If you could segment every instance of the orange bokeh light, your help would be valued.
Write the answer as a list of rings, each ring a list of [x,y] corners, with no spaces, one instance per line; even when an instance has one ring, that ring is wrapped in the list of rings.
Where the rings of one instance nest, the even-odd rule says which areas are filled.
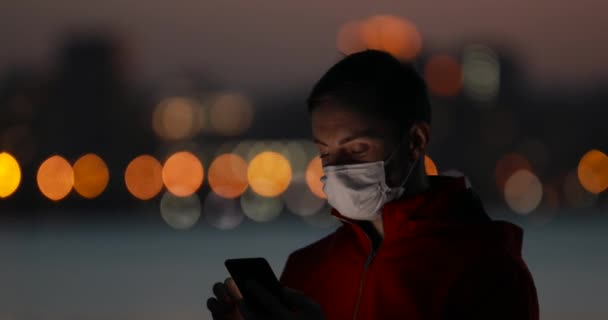
[[[436,165],[432,159],[428,156],[426,154],[424,160],[425,166],[425,170],[427,175],[435,176],[438,175],[438,170]]]
[[[208,176],[209,185],[214,192],[221,197],[230,199],[239,197],[248,188],[247,173],[247,163],[243,158],[235,154],[222,154],[213,161],[209,167]]]
[[[323,190],[323,184],[320,179],[324,176],[324,172],[322,166],[322,161],[319,156],[317,156],[311,160],[307,168],[305,177],[308,186],[312,193],[319,197],[323,199],[327,199],[327,197]]]
[[[285,191],[291,182],[292,176],[292,170],[289,161],[282,155],[276,152],[266,151],[255,156],[251,161],[248,167],[247,174],[249,184],[254,192],[265,197],[274,197],[279,195]]]
[[[141,155],[131,161],[125,171],[125,183],[127,188],[132,195],[141,200],[148,200],[159,194],[163,187],[162,174],[162,166],[157,159],[149,155]]]
[[[579,162],[577,172],[578,178],[582,186],[588,191],[594,194],[599,194],[608,188],[608,156],[599,150],[591,150],[584,155]]]
[[[109,180],[109,171],[105,162],[98,156],[94,154],[86,154],[80,158],[75,162],[73,167],[74,175],[74,188],[76,192],[85,198],[91,199],[97,197],[104,191],[108,184]]]
[[[508,179],[517,171],[522,170],[533,172],[532,167],[528,160],[520,154],[514,153],[509,153],[502,157],[497,163],[495,170],[495,176],[498,189],[502,192]]]
[[[337,46],[340,51],[345,54],[351,54],[362,51],[366,49],[372,49],[386,51],[401,60],[407,61],[412,60],[418,55],[422,47],[422,37],[414,24],[404,19],[390,15],[375,15],[364,21],[357,21],[349,22],[343,25],[338,32],[337,37]]]
[[[459,93],[463,85],[463,74],[461,66],[455,59],[448,55],[435,55],[429,59],[424,68],[424,76],[431,91],[435,94],[442,96],[454,96]]]
[[[167,159],[162,169],[162,179],[169,192],[178,197],[186,197],[191,195],[199,189],[203,181],[204,170],[202,165],[198,158],[190,152],[182,151],[174,154]]]
[[[37,183],[40,190],[46,197],[54,201],[58,201],[66,197],[70,192],[74,185],[74,171],[68,161],[61,156],[55,155],[44,161],[40,166],[37,173]]]
[[[365,23],[358,21],[353,21],[345,24],[341,27],[338,33],[337,40],[337,47],[340,52],[347,55],[362,51],[367,48],[367,44],[364,38],[364,29]]]

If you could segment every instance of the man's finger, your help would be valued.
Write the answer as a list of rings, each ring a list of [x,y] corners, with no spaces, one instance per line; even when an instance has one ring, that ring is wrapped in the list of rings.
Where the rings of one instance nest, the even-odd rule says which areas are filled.
[[[282,305],[278,297],[276,297],[268,290],[254,281],[251,281],[246,284],[248,289],[255,294],[257,301],[262,304],[264,308],[270,313],[273,319],[288,319],[292,317],[291,311],[286,306]]]
[[[221,314],[223,310],[221,305],[219,301],[215,298],[209,298],[207,301],[207,307],[212,314]]]
[[[213,289],[212,289],[214,294],[217,298],[218,300],[223,302],[227,304],[233,304],[234,302],[231,296],[228,292],[227,289],[223,283],[217,283],[213,284]]]
[[[227,293],[232,297],[233,301],[237,302],[243,299],[243,297],[240,291],[235,282],[232,278],[227,278],[224,283],[225,288],[227,289]]]

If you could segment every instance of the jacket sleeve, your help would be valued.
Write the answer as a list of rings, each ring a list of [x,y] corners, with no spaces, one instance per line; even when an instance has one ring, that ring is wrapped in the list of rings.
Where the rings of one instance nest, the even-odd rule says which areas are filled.
[[[507,257],[509,258],[491,259],[482,262],[471,268],[459,279],[449,294],[447,307],[445,310],[443,319],[447,320],[458,319],[465,319],[524,320],[539,320],[539,315],[537,293],[532,277],[522,258]]]

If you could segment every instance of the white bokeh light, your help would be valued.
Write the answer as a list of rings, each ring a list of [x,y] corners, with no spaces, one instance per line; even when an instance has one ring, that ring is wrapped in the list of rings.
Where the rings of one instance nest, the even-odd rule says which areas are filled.
[[[212,226],[221,230],[229,230],[238,227],[243,221],[245,216],[244,215],[240,208],[238,199],[228,199],[218,195],[213,192],[209,192],[203,206],[203,214],[206,221]]]
[[[199,219],[201,214],[201,203],[199,197],[195,194],[185,197],[177,197],[169,192],[165,192],[161,200],[160,207],[161,215],[167,224],[174,228],[174,229],[183,230],[189,229],[195,225]]]
[[[249,218],[257,222],[268,222],[277,218],[283,210],[284,206],[282,199],[279,197],[264,197],[259,195],[248,189],[240,198],[241,207],[245,215]]]

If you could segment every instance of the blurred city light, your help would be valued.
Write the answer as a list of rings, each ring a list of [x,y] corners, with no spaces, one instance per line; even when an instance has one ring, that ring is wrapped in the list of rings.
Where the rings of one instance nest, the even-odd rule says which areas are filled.
[[[310,158],[307,153],[304,146],[304,142],[300,140],[292,140],[285,142],[279,142],[278,144],[270,145],[270,150],[274,150],[285,156],[291,165],[292,171],[293,180],[299,180],[301,178],[303,182]]]
[[[504,190],[506,182],[512,177],[515,172],[522,170],[532,172],[532,167],[527,159],[521,155],[516,153],[510,153],[505,155],[499,159],[496,165],[495,172],[495,177],[498,190],[502,192]]]
[[[192,99],[181,97],[171,97],[165,99],[160,102],[154,111],[153,116],[153,128],[157,135],[166,140],[176,140],[189,138],[200,132],[204,125],[205,121],[205,116],[203,108],[198,102]]]
[[[337,34],[337,46],[340,51],[345,54],[352,54],[367,49],[373,49],[386,51],[401,60],[406,61],[412,60],[420,53],[422,46],[422,38],[415,25],[404,19],[390,15],[375,15],[364,21],[359,21],[349,22],[342,26]]]
[[[462,64],[464,85],[464,89],[471,98],[480,101],[489,101],[494,99],[498,94],[500,87],[500,63],[497,55],[493,50],[486,46],[482,45],[471,45],[464,48],[462,59]]]
[[[160,206],[161,215],[165,222],[173,228],[181,230],[189,229],[195,225],[199,219],[201,214],[201,203],[198,195],[194,194],[184,197],[176,196],[170,192],[165,192],[161,199]]]
[[[510,208],[515,212],[519,214],[528,214],[537,208],[542,199],[543,193],[543,189],[542,184],[536,175],[529,171],[524,169],[525,170],[519,170],[512,174],[505,183],[504,194],[505,199]]]
[[[208,170],[208,182],[212,190],[219,196],[231,199],[239,197],[248,187],[247,172],[247,163],[242,157],[236,154],[227,153],[219,156],[212,162]]]
[[[597,195],[590,192],[585,189],[581,184],[576,171],[573,171],[568,173],[564,180],[563,187],[563,194],[566,201],[570,207],[578,209],[587,208],[591,207],[596,203],[597,199]]]
[[[245,215],[254,221],[259,222],[268,222],[278,217],[284,208],[283,200],[279,197],[269,197],[261,196],[249,189],[240,198],[241,207]]]
[[[436,165],[432,159],[427,155],[425,155],[424,160],[426,174],[429,175],[434,176],[438,175],[438,170]]]
[[[343,25],[338,32],[337,37],[337,47],[340,52],[346,55],[349,55],[358,52],[363,51],[367,49],[367,42],[364,36],[363,30],[364,28],[364,22],[360,21],[351,21],[353,22],[348,22]]]
[[[595,194],[599,194],[608,188],[608,156],[602,152],[594,149],[589,151],[580,159],[577,172],[579,180],[582,186],[588,191]]]
[[[292,171],[290,163],[284,156],[279,153],[271,151],[266,151],[258,154],[250,161],[247,172],[248,181],[253,191],[262,196],[267,197],[276,197],[286,190],[290,183],[292,178]]]
[[[455,96],[459,94],[463,84],[463,75],[461,66],[453,57],[443,54],[431,56],[425,65],[424,70],[424,76],[430,91],[434,94],[441,96]]]
[[[184,151],[180,151],[170,156],[163,165],[162,172],[162,179],[169,192],[179,197],[186,197],[191,195],[199,189],[202,184],[204,176],[204,171],[203,166],[197,157],[190,152]]]
[[[306,216],[315,214],[325,205],[326,201],[311,192],[308,184],[303,182],[292,182],[285,192],[281,196],[289,210],[293,213],[300,216]]]
[[[148,200],[154,197],[160,193],[163,187],[162,172],[162,165],[157,159],[149,155],[140,155],[130,162],[125,171],[125,184],[128,190],[132,195],[141,200]]]
[[[218,134],[228,136],[233,136],[238,135],[246,131],[251,126],[253,119],[253,108],[251,103],[248,98],[241,94],[233,93],[229,93],[225,94],[221,94],[216,97],[210,110],[210,118],[211,128]]]
[[[318,197],[322,199],[327,199],[327,197],[323,190],[323,184],[321,181],[321,177],[325,175],[322,166],[322,161],[319,156],[317,156],[311,160],[307,168],[306,173],[306,182],[311,192]]]
[[[74,185],[74,172],[72,167],[68,161],[59,155],[54,155],[43,162],[40,166],[37,173],[37,182],[40,192],[51,200],[58,201],[66,197],[70,192]]]
[[[97,197],[104,191],[108,184],[109,180],[109,171],[105,162],[98,156],[94,154],[86,154],[77,160],[73,165],[74,177],[74,190],[83,197],[90,199]]]
[[[21,181],[21,170],[19,164],[15,158],[10,154],[6,152],[0,152],[0,198],[6,198],[13,194],[17,189]]]
[[[221,230],[227,230],[237,228],[243,221],[245,216],[241,209],[239,199],[229,199],[213,192],[209,192],[203,204],[203,215],[206,221],[212,226]]]

